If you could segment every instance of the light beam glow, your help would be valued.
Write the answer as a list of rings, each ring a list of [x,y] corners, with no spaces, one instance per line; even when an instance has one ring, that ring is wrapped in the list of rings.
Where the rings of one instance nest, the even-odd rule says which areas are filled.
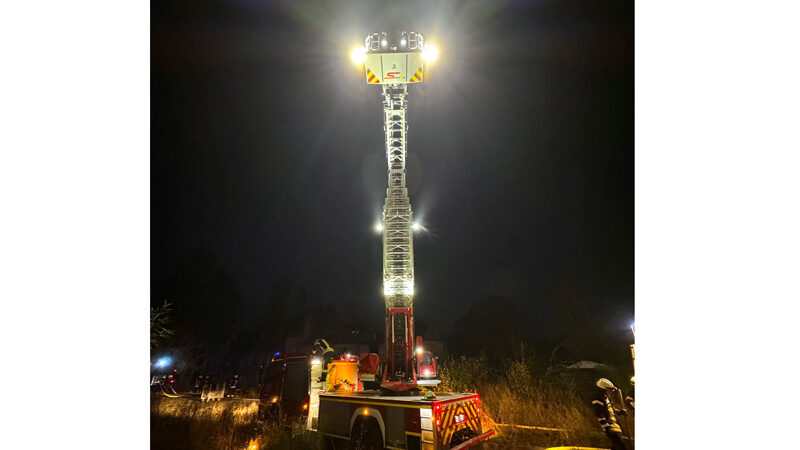
[[[352,61],[356,64],[362,64],[366,60],[367,50],[363,47],[358,47],[352,50],[351,57]]]
[[[422,54],[423,59],[427,62],[433,62],[438,56],[438,49],[433,45],[429,44],[425,44]]]
[[[167,367],[171,364],[172,360],[169,356],[164,356],[160,358],[159,358],[155,364],[155,366],[159,368],[163,368]]]

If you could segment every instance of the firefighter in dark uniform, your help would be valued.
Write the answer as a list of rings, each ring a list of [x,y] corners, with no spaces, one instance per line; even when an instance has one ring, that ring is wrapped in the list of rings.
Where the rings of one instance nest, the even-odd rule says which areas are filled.
[[[197,377],[197,378],[194,385],[193,392],[193,393],[197,394],[201,393],[206,383],[206,377],[202,374]]]
[[[239,388],[239,377],[238,373],[234,373],[233,377],[229,380],[227,380],[227,385],[225,391],[225,396],[231,398],[235,396]]]
[[[622,438],[622,430],[617,421],[614,406],[609,396],[617,392],[617,389],[608,379],[602,378],[596,381],[598,389],[592,403],[593,408],[596,415],[603,430],[606,434],[610,441],[612,450],[627,450]],[[625,410],[617,411],[625,414]]]

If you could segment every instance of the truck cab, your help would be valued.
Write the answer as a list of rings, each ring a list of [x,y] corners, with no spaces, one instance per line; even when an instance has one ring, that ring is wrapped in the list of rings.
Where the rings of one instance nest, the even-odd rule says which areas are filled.
[[[435,385],[439,383],[436,363],[436,359],[430,351],[425,349],[423,345],[423,340],[422,336],[416,336],[416,365],[418,384],[424,386]]]
[[[423,351],[417,356],[418,378],[421,379],[436,379],[437,377],[436,360],[432,355],[430,351]]]
[[[261,388],[259,398],[259,417],[263,418],[294,417],[302,417],[307,415],[309,403],[308,389],[309,381],[309,357],[305,355],[287,356],[277,352],[264,369],[260,379]]]

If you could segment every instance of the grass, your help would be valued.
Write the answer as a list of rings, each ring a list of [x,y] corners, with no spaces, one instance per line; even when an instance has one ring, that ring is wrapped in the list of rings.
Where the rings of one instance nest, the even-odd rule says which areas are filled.
[[[584,389],[594,387],[583,380],[577,380],[563,374],[548,373],[547,369],[533,358],[522,357],[495,365],[489,363],[485,356],[454,358],[443,362],[440,368],[442,383],[436,391],[477,392],[482,396],[482,419],[484,430],[495,429],[498,436],[480,446],[485,449],[519,448],[520,449],[575,445],[608,448],[608,442],[599,427],[588,402],[580,393]],[[286,426],[257,421],[258,406],[256,401],[234,400],[206,403],[190,398],[171,399],[153,396],[151,403],[151,449],[288,449],[301,450],[322,448],[318,434],[306,431],[304,421],[297,421]],[[534,429],[525,427],[552,428],[566,431]]]
[[[582,394],[595,389],[592,383],[569,374],[548,372],[546,365],[532,357],[521,357],[494,365],[489,362],[484,354],[474,357],[463,356],[445,361],[440,368],[441,384],[437,391],[478,392],[482,401],[483,429],[495,428],[498,436],[484,444],[482,448],[532,448],[574,445],[608,447],[608,441],[602,433],[586,396]],[[540,428],[560,429],[565,431],[544,430]]]
[[[275,449],[309,450],[320,448],[320,441],[316,433],[305,431],[305,421],[293,422],[287,425],[257,421],[258,404],[254,401],[233,400],[205,403],[193,398],[180,398],[174,399],[154,396],[151,400],[151,449],[245,449],[252,450]]]

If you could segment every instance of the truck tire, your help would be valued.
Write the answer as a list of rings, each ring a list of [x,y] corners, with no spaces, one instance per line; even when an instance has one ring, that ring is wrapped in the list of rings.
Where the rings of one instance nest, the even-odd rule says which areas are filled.
[[[322,448],[325,450],[347,450],[349,442],[345,440],[340,439],[331,437],[324,437]]]
[[[384,449],[382,433],[376,421],[372,418],[360,418],[356,420],[351,433],[351,450],[380,450]]]
[[[267,418],[267,414],[266,407],[259,402],[258,407],[257,415],[257,419],[260,421],[265,421]]]
[[[278,420],[280,411],[278,405],[272,404],[266,405],[259,403],[257,416],[258,420],[265,421],[274,422]]]

